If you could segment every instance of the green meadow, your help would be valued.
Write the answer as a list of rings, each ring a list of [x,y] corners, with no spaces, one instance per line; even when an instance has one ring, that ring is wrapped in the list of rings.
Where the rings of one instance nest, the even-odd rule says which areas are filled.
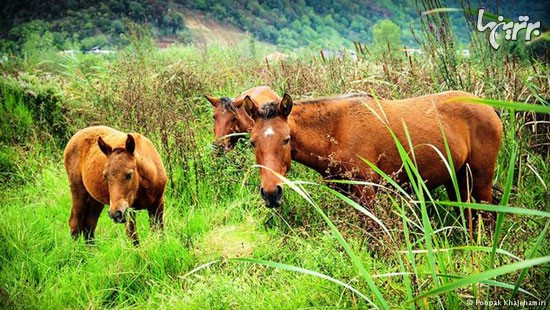
[[[375,51],[356,43],[358,58],[323,58],[317,50],[305,50],[285,60],[268,61],[263,57],[265,46],[246,41],[236,46],[211,46],[207,48],[179,45],[158,50],[146,32],[137,27],[129,30],[129,45],[110,55],[31,53],[0,63],[0,309],[112,308],[197,309],[311,309],[323,308],[482,309],[488,301],[535,303],[538,308],[547,308],[550,301],[549,203],[550,79],[548,63],[535,55],[517,56],[505,48],[498,51],[487,48],[472,52],[471,57],[462,57],[427,35],[424,55],[408,55],[399,49]],[[493,105],[501,118],[505,131],[495,173],[495,205],[450,203],[443,188],[428,192],[418,182],[417,191],[405,194],[387,178],[369,210],[332,190],[315,171],[294,162],[287,178],[282,209],[266,209],[258,191],[260,181],[252,149],[245,136],[233,151],[216,157],[212,151],[213,129],[212,108],[203,95],[234,97],[248,88],[266,84],[281,95],[285,92],[302,99],[361,91],[392,100],[457,89],[489,99],[479,103]],[[95,245],[86,245],[83,239],[73,240],[69,232],[70,190],[62,159],[65,143],[78,129],[102,124],[127,132],[139,132],[152,139],[162,157],[170,180],[166,189],[165,228],[162,234],[150,231],[147,212],[136,212],[140,247],[133,247],[122,224],[114,224],[104,210],[98,222]],[[469,232],[465,210],[458,218],[452,206],[498,212],[495,225],[482,221]]]

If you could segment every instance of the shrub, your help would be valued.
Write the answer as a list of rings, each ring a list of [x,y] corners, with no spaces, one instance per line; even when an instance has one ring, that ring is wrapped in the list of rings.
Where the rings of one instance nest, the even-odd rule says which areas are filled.
[[[56,87],[49,83],[45,83],[35,76],[25,74],[15,78],[11,77],[7,78],[0,78],[0,98],[2,98],[2,105],[0,110],[0,114],[5,121],[1,124],[2,133],[0,141],[7,143],[27,143],[27,140],[33,136],[37,136],[43,140],[52,137],[57,141],[63,143],[67,140],[68,132],[68,125],[66,117],[67,110],[64,105],[61,93]]]

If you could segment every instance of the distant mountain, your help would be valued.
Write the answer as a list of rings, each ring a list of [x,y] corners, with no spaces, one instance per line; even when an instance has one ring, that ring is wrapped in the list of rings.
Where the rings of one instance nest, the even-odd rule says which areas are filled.
[[[188,42],[194,39],[192,32],[187,26],[186,19],[196,14],[222,25],[250,33],[258,40],[274,44],[285,50],[305,46],[328,48],[353,47],[353,41],[368,43],[373,42],[372,27],[378,21],[388,18],[400,27],[402,44],[410,46],[416,45],[409,28],[419,29],[418,21],[419,15],[415,1],[381,0],[368,0],[364,1],[346,0],[198,0],[191,1],[183,0],[164,1],[154,0],[129,1],[103,0],[94,1],[82,0],[10,0],[0,5],[0,49],[18,49],[33,34],[47,38],[56,49],[86,49],[95,46],[121,46],[127,44],[127,39],[122,35],[129,20],[149,26],[156,37],[168,37],[179,42]],[[507,17],[517,21],[517,15],[531,14],[532,20],[537,18],[548,25],[548,8],[545,1],[535,2],[518,0],[499,4],[500,12],[505,12]],[[465,29],[465,21],[461,12],[449,14],[451,22],[458,29]],[[456,31],[456,37],[464,43],[468,40],[466,31]],[[443,6],[460,8],[463,1],[447,1]],[[495,9],[488,2],[482,6]],[[422,1],[418,1],[422,10]]]

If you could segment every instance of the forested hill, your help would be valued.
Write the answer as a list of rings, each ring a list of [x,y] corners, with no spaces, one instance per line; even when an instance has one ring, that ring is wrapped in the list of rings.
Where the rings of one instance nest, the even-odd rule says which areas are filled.
[[[418,13],[415,1],[383,0],[356,1],[352,0],[210,0],[176,1],[144,0],[139,1],[123,0],[94,1],[84,0],[10,0],[0,5],[0,50],[15,50],[31,39],[50,44],[58,49],[85,49],[95,46],[121,46],[127,43],[123,34],[129,21],[149,25],[155,37],[169,37],[181,42],[193,41],[192,33],[185,26],[185,16],[197,14],[226,25],[230,25],[252,34],[256,39],[278,45],[281,49],[291,49],[303,46],[337,48],[343,46],[352,46],[353,41],[368,43],[373,41],[372,28],[379,20],[390,19],[400,30],[401,44],[412,46],[416,44],[409,28],[418,26]],[[517,19],[518,15],[528,13],[539,19],[549,20],[545,1],[537,2],[520,0],[500,5],[500,13],[504,12],[512,19]],[[461,13],[452,13],[450,17],[452,24],[460,28],[464,26],[464,19]],[[460,8],[459,1],[448,1],[441,6]],[[468,41],[465,32],[457,31],[457,37],[463,42]],[[423,1],[418,1],[421,10]]]

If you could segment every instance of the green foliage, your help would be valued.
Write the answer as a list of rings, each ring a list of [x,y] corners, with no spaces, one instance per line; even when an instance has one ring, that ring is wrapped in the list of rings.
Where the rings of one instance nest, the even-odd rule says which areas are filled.
[[[0,95],[2,105],[0,111],[0,116],[2,120],[0,127],[0,143],[12,144],[15,143],[25,143],[31,136],[32,132],[33,118],[32,113],[26,104],[20,91],[12,91],[4,81],[1,86],[2,89]]]
[[[142,24],[146,24],[152,22],[152,26],[160,30],[161,35],[179,35],[182,42],[187,42],[189,35],[187,34],[182,14],[174,10],[164,1],[154,1],[146,5],[139,1],[125,1],[99,1],[99,3],[90,3],[79,1],[72,1],[59,3],[58,1],[42,1],[38,3],[31,1],[20,1],[9,5],[0,12],[0,26],[3,33],[7,33],[7,41],[18,43],[10,45],[3,43],[4,47],[0,46],[4,50],[8,49],[12,53],[26,53],[30,51],[39,54],[45,49],[62,50],[82,48],[83,51],[98,45],[103,48],[110,46],[123,46],[129,43],[122,34],[125,30],[125,25],[132,22]],[[28,41],[26,49],[21,50],[24,41]]]
[[[281,48],[290,50],[302,47],[340,50],[342,47],[351,48],[354,41],[366,44],[385,42],[375,40],[374,25],[388,19],[395,23],[402,32],[400,39],[393,38],[389,41],[402,43],[410,47],[419,45],[415,38],[408,30],[422,31],[421,19],[428,19],[439,33],[443,28],[447,36],[443,41],[465,45],[471,40],[464,28],[468,26],[461,13],[445,14],[445,24],[417,14],[438,7],[467,8],[468,2],[460,5],[453,1],[420,1],[417,6],[415,2],[405,2],[393,0],[359,2],[348,0],[340,0],[336,2],[283,0],[274,2],[257,0],[240,2],[211,0],[170,2],[158,0],[144,2],[127,0],[119,1],[102,0],[92,3],[81,1],[62,2],[49,0],[37,2],[28,0],[8,4],[0,13],[0,30],[8,36],[0,35],[0,48],[9,50],[13,53],[19,53],[20,43],[19,29],[29,23],[40,21],[40,36],[47,30],[54,35],[53,46],[58,50],[81,48],[78,41],[85,40],[83,46],[125,46],[129,42],[121,35],[127,23],[134,22],[151,28],[157,37],[169,36],[183,43],[188,43],[192,36],[186,27],[183,12],[206,16],[223,24],[230,24],[250,33],[258,40],[276,44]],[[532,4],[526,1],[512,4],[499,2],[498,11],[512,19],[528,11],[532,20],[546,20],[547,14],[543,3]],[[447,29],[453,29],[454,38],[450,38]],[[15,41],[19,44],[8,44]]]
[[[402,45],[401,38],[401,32],[398,25],[387,19],[379,21],[374,25],[372,29],[374,42],[374,47],[379,50],[383,50],[389,48],[394,51],[400,49]]]
[[[235,97],[245,89],[266,84],[279,93],[287,92],[297,99],[373,90],[382,98],[411,97],[451,89],[444,72],[438,70],[438,64],[424,57],[384,57],[374,50],[365,51],[358,62],[347,58],[322,61],[317,52],[306,51],[283,62],[266,62],[254,40],[233,48],[216,46],[203,49],[187,46],[155,50],[150,28],[128,23],[125,36],[129,46],[108,59],[82,53],[71,56],[48,55],[38,67],[26,66],[24,61],[13,61],[9,67],[2,65],[1,91],[0,198],[0,308],[171,308],[194,309],[206,306],[213,308],[369,308],[368,299],[391,308],[463,308],[474,298],[481,300],[505,299],[516,293],[519,298],[544,297],[544,289],[550,285],[545,266],[519,260],[548,256],[550,247],[541,230],[549,213],[547,185],[550,181],[548,158],[545,100],[550,92],[547,80],[547,64],[496,57],[486,64],[480,58],[460,59],[452,78],[463,80],[464,90],[498,100],[484,101],[498,107],[506,132],[495,178],[497,188],[506,185],[507,206],[439,202],[425,189],[423,181],[414,177],[414,163],[406,161],[414,179],[415,196],[394,185],[400,195],[381,189],[371,211],[320,185],[294,183],[311,202],[286,189],[282,210],[266,210],[258,194],[259,179],[252,151],[245,137],[233,151],[218,157],[211,153],[213,111],[202,95]],[[152,139],[162,157],[170,178],[166,198],[165,230],[162,237],[149,230],[147,212],[137,212],[140,248],[134,248],[120,225],[114,224],[103,211],[96,233],[96,245],[87,247],[81,239],[73,241],[68,231],[70,194],[62,157],[63,147],[69,135],[91,124],[105,124],[123,131],[138,131]],[[496,243],[482,225],[474,242],[465,237],[465,226],[448,205],[493,210],[506,214]],[[319,175],[294,162],[287,178],[322,183]],[[325,20],[313,14],[299,20],[302,27],[313,27],[322,20],[333,25],[344,22],[339,14],[332,14]],[[323,11],[326,4],[311,3],[313,9]],[[264,7],[252,3],[250,8],[260,14]],[[284,35],[297,41],[301,38],[290,31]],[[441,216],[428,216],[432,205]],[[283,4],[272,3],[275,10],[284,10]],[[370,213],[366,221],[355,212]],[[423,294],[427,297],[416,302],[412,300]],[[61,35],[59,41],[73,38]]]
[[[2,189],[19,184],[21,182],[21,178],[19,174],[19,163],[20,159],[15,149],[0,142],[0,189]],[[2,136],[6,133],[3,129],[0,133]]]
[[[28,143],[32,136],[50,137],[54,138],[56,142],[63,143],[68,140],[69,127],[67,123],[66,114],[66,108],[62,97],[57,87],[49,83],[45,83],[34,76],[26,75],[22,75],[19,79],[0,77],[0,98],[2,98],[2,105],[0,111],[2,118],[0,142],[22,144]]]
[[[83,50],[88,50],[96,46],[103,47],[108,43],[108,39],[106,35],[104,35],[100,34],[100,35],[93,36],[91,37],[87,37],[81,40],[80,43]]]

